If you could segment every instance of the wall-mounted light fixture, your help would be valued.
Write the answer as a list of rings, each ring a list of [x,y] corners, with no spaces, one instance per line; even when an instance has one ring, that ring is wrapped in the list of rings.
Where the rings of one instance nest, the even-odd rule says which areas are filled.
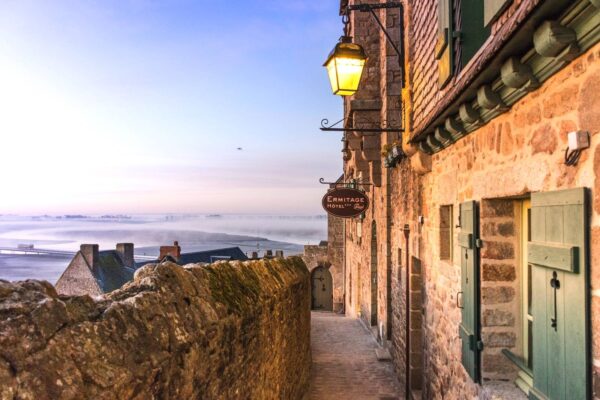
[[[386,36],[388,41],[398,55],[401,68],[404,64],[404,53],[402,39],[400,42],[400,48],[397,47],[374,10],[381,9],[400,8],[400,28],[403,33],[403,5],[399,2],[389,2],[391,3],[373,4],[363,4],[351,5],[347,7],[342,19],[344,26],[344,34],[331,52],[324,65],[327,69],[332,90],[335,95],[346,96],[353,95],[358,89],[365,64],[367,61],[367,55],[362,46],[352,42],[352,37],[349,36],[349,15],[351,11],[370,12]],[[402,73],[402,87],[404,87],[404,73]]]
[[[336,95],[344,96],[353,95],[358,89],[364,66],[367,60],[367,56],[362,46],[352,43],[352,38],[345,35],[340,38],[340,42],[333,49],[324,65],[327,69],[333,93]]]

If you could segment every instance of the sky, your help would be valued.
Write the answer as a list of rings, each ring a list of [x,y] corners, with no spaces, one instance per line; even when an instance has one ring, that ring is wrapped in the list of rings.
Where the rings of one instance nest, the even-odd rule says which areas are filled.
[[[336,121],[342,117],[342,101],[331,93],[322,63],[342,33],[342,25],[338,14],[339,0],[161,0],[0,0],[0,214],[121,213],[211,213],[322,214],[320,201],[325,189],[317,179],[335,180],[342,173],[340,133],[324,133],[318,130],[322,118]]]

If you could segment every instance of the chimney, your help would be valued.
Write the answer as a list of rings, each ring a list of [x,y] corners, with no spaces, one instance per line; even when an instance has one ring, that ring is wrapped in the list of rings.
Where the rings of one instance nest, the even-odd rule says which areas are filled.
[[[284,258],[284,254],[283,250],[276,250],[275,255],[276,258]]]
[[[93,269],[97,266],[99,259],[99,244],[82,244],[80,247],[80,252],[86,261],[89,266]]]
[[[134,243],[118,243],[116,246],[116,251],[119,255],[123,263],[127,267],[134,268],[135,264],[134,257]]]
[[[177,261],[179,260],[181,253],[181,249],[178,243],[178,241],[175,241],[173,245],[174,246],[161,246],[160,249],[160,253],[159,260],[163,260],[165,256],[170,256],[176,260]]]

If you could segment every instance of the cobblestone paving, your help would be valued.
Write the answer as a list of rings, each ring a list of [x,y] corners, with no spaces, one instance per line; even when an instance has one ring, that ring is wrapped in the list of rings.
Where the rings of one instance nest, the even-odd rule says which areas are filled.
[[[376,342],[357,319],[347,318],[334,314],[313,312],[311,333],[312,361],[310,399],[315,400],[365,400],[369,399],[380,400],[400,399],[401,389],[394,372],[392,363],[377,361],[375,354]]]

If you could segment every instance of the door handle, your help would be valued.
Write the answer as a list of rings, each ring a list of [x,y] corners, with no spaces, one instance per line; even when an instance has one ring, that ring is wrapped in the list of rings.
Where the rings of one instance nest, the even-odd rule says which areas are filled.
[[[551,326],[556,332],[557,330],[557,290],[560,289],[560,280],[557,279],[557,273],[555,270],[553,273],[553,277],[550,281],[550,284],[553,289],[554,299],[554,317],[551,318]]]
[[[463,291],[458,291],[460,292],[457,292],[456,300],[456,304],[457,308],[462,309],[464,309],[464,306],[461,306],[459,299],[461,296],[462,298]]]

